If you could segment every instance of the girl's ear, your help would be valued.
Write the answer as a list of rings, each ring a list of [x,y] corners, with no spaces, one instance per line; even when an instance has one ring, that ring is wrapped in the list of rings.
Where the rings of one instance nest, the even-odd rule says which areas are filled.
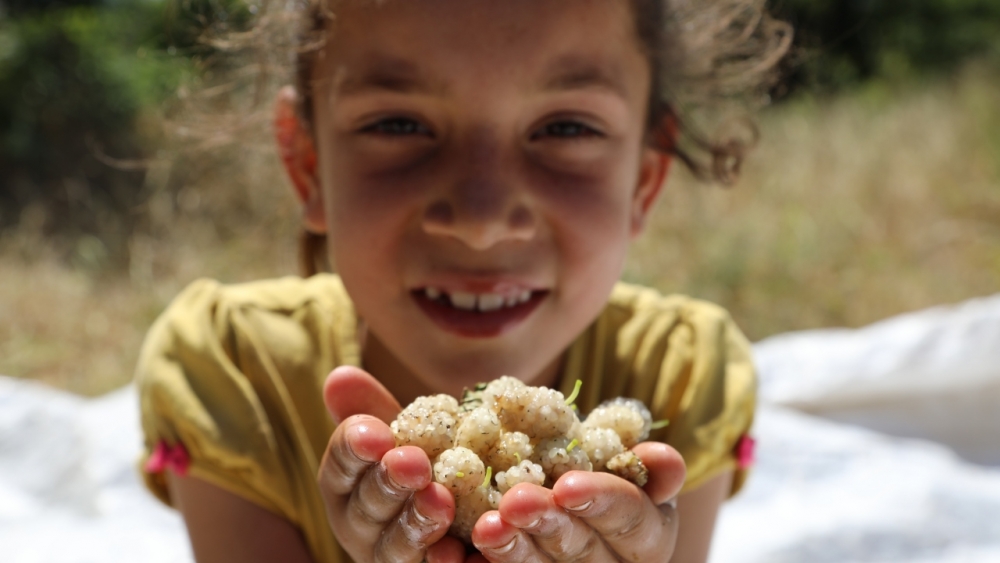
[[[311,233],[322,234],[326,232],[325,214],[322,196],[317,176],[317,162],[314,142],[312,137],[297,115],[298,94],[293,86],[286,86],[281,89],[276,97],[273,122],[275,137],[280,157],[293,186],[294,191],[302,206],[304,228]]]
[[[649,214],[666,181],[670,168],[672,160],[671,152],[676,141],[677,129],[677,121],[669,112],[663,119],[663,123],[652,131],[653,138],[651,144],[645,148],[642,158],[639,182],[633,196],[631,216],[631,233],[633,237],[638,235],[643,231]]]
[[[670,155],[654,148],[647,148],[643,156],[642,167],[639,184],[633,197],[631,220],[631,236],[637,236],[643,231],[649,214],[667,178],[672,160]]]

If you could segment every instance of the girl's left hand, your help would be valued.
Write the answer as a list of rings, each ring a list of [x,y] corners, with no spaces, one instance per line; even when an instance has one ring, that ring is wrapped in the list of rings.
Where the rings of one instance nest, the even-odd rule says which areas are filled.
[[[684,462],[677,451],[663,443],[647,442],[633,448],[649,470],[649,479],[643,489],[612,474],[572,471],[562,476],[551,489],[529,484],[518,485],[503,496],[498,511],[491,511],[479,519],[473,531],[473,543],[481,551],[468,562],[487,560],[493,563],[565,561],[597,562],[612,561],[644,562],[669,561],[674,550],[678,526],[675,500],[684,482],[685,472]]]

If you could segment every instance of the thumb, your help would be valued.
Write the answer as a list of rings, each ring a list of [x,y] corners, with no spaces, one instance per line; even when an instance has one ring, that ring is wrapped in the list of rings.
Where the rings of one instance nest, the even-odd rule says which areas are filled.
[[[388,424],[393,420],[401,410],[400,405],[388,390],[371,375],[358,367],[350,366],[341,366],[332,371],[326,379],[323,389],[324,402],[332,419],[337,424],[351,416],[359,414],[365,414],[373,416]]]

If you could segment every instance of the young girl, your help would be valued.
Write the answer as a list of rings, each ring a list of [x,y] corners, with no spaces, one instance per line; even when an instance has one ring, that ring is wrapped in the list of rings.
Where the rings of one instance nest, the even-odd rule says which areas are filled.
[[[697,160],[677,147],[682,104],[761,79],[787,47],[788,30],[765,16],[756,0],[715,2],[675,0],[332,0],[307,12],[323,40],[299,55],[299,84],[278,94],[276,126],[280,153],[302,206],[308,242],[324,236],[327,244],[312,263],[333,263],[338,273],[227,286],[199,280],[178,297],[150,331],[137,371],[147,449],[142,468],[150,490],[183,513],[198,561],[408,561],[705,561],[719,504],[743,482],[756,391],[748,344],[723,310],[706,303],[618,283],[629,241],[641,231],[676,154],[697,169]],[[474,527],[473,550],[447,534],[455,509],[451,493],[431,480],[431,460],[417,447],[396,448],[387,422],[416,396],[460,391],[504,374],[565,391],[582,379],[581,413],[617,395],[639,398],[670,425],[634,449],[651,472],[643,489],[607,473],[567,472],[551,490],[524,483],[513,489]],[[704,144],[718,179],[728,179],[738,165],[740,146]]]

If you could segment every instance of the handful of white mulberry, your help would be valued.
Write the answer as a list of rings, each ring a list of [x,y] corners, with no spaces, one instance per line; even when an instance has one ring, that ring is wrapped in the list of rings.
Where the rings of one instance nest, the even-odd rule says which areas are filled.
[[[551,487],[560,476],[571,470],[611,472],[642,487],[647,481],[649,471],[630,449],[646,438],[654,425],[649,411],[640,400],[619,398],[602,403],[581,422],[572,404],[580,387],[580,381],[570,398],[551,388],[527,386],[516,378],[505,376],[466,392],[461,403],[449,395],[421,396],[404,409],[391,424],[397,446],[410,445],[422,448],[433,462],[434,480],[450,489],[456,497],[456,514],[450,533],[470,543],[472,527],[482,514],[498,507],[501,495],[517,484],[525,482]]]

